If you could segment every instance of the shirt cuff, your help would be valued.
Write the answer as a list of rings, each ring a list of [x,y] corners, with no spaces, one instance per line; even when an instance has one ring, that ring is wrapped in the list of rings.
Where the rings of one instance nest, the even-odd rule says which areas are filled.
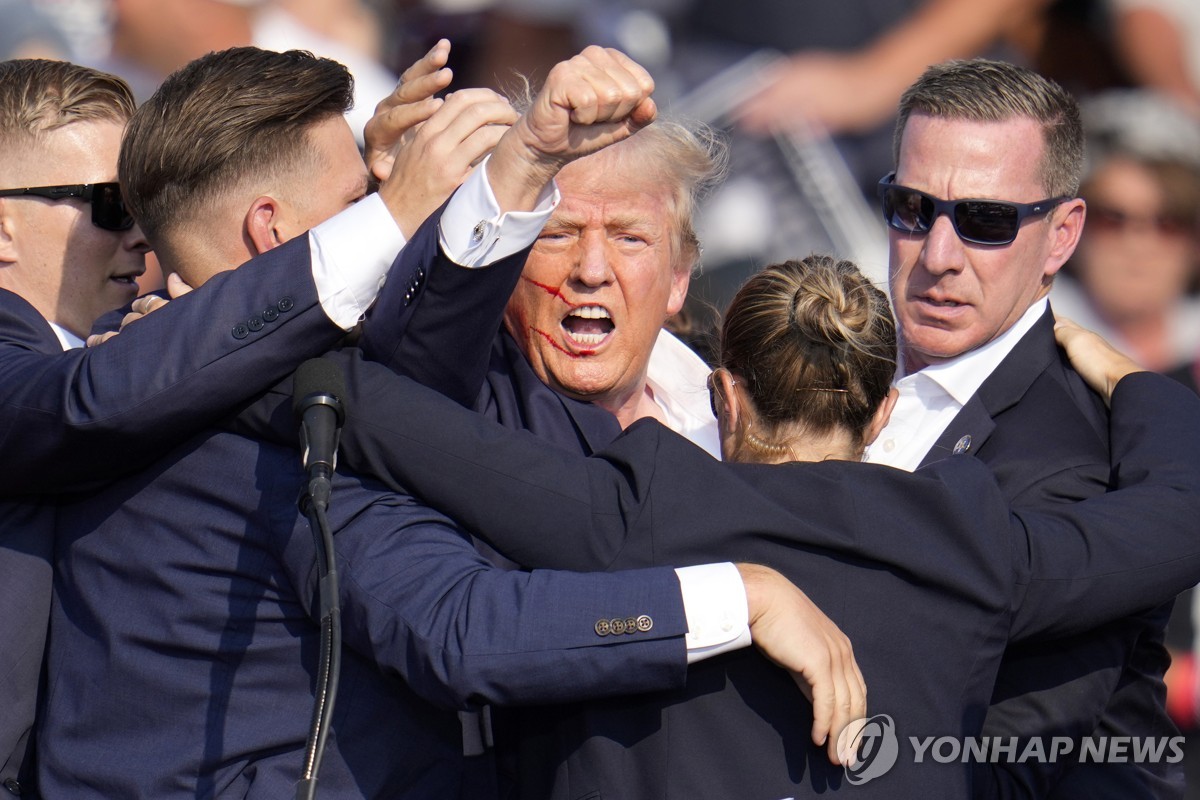
[[[737,568],[730,562],[681,568],[675,570],[680,583],[688,629],[686,638],[688,664],[751,645],[751,638],[748,621],[748,607],[744,585]]]
[[[555,183],[551,182],[540,195],[534,210],[502,213],[486,175],[490,154],[452,196],[441,217],[439,227],[439,239],[444,254],[459,266],[471,268],[486,267],[531,245],[560,202],[561,196]]]
[[[309,236],[313,276],[321,306],[330,320],[348,332],[361,320],[377,296],[389,269],[407,241],[379,194],[372,194],[311,230]]]

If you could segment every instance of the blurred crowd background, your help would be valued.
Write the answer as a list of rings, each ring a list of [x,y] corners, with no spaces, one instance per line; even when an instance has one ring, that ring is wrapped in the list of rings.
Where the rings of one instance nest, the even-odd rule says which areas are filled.
[[[357,106],[350,123],[358,132],[401,71],[441,36],[452,40],[456,85],[514,89],[526,75],[536,84],[550,66],[591,43],[621,48],[655,74],[662,110],[703,120],[726,133],[733,143],[729,178],[701,209],[704,272],[693,280],[688,307],[673,325],[703,353],[718,309],[752,271],[776,261],[826,250],[853,258],[882,285],[886,280],[886,235],[875,202],[875,184],[891,169],[893,115],[900,93],[931,62],[983,54],[1025,64],[1068,87],[1083,102],[1089,136],[1088,176],[1082,189],[1089,211],[1083,241],[1051,294],[1055,310],[1099,331],[1147,366],[1195,386],[1200,379],[1200,247],[1200,2],[1193,0],[701,0],[29,0],[0,0],[0,58],[59,57],[121,74],[142,100],[172,71],[205,52],[248,43],[272,49],[302,48],[345,62],[356,78]],[[1197,738],[1196,602],[1183,597],[1168,634],[1177,658],[1168,677],[1170,707],[1181,729]],[[1200,751],[1189,754],[1189,786],[1200,786]]]

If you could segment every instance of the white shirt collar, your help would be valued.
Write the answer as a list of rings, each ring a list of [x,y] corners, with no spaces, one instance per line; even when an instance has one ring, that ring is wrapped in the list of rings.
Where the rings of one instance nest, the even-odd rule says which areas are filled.
[[[660,332],[653,348],[647,370],[647,382],[655,401],[664,412],[667,426],[707,451],[716,458],[720,458],[720,446],[716,420],[712,414],[707,382],[711,369],[695,352],[665,329]]]
[[[85,345],[85,341],[56,323],[50,322],[50,326],[56,335],[65,351],[82,347]]]
[[[899,380],[897,384],[919,380],[916,376],[921,375],[935,382],[961,406],[965,405],[988,377],[1008,355],[1016,345],[1034,326],[1048,308],[1048,298],[1042,298],[1029,307],[1023,315],[1006,331],[982,346],[948,361],[932,365]]]

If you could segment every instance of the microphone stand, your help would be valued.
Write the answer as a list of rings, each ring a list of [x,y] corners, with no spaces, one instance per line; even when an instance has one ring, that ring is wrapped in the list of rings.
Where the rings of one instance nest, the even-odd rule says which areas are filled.
[[[339,602],[338,579],[332,532],[329,527],[326,512],[331,489],[328,476],[319,476],[310,481],[300,501],[301,510],[306,514],[315,539],[319,584],[319,597],[321,617],[321,636],[319,664],[311,728],[306,745],[302,777],[297,786],[296,800],[313,800],[316,796],[317,776],[331,725],[340,674],[342,637]]]
[[[308,478],[300,497],[299,508],[306,515],[314,538],[321,633],[319,662],[310,732],[306,743],[302,776],[296,787],[296,800],[315,800],[317,786],[317,777],[331,726],[340,673],[342,641],[337,567],[333,536],[326,515],[332,490],[331,479],[334,471],[339,429],[344,419],[344,409],[341,398],[346,394],[341,373],[332,363],[321,359],[313,359],[299,366],[294,378],[293,410],[301,420],[301,435]]]

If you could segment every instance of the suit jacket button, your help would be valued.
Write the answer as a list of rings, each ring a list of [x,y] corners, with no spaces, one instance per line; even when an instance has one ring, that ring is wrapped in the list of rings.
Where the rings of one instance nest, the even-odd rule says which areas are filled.
[[[278,309],[273,307],[268,307],[262,311],[261,318],[268,323],[275,322],[278,318],[280,313]]]
[[[263,328],[265,324],[263,320],[260,316],[257,315],[250,317],[246,324],[250,331],[257,332]]]
[[[232,334],[235,339],[245,339],[249,334],[249,329],[245,323],[238,323],[232,330]]]
[[[637,632],[637,620],[633,617],[629,617],[624,620],[625,630],[625,634],[633,634]]]
[[[624,619],[618,618],[610,619],[611,632],[616,635],[624,634],[626,631],[626,624]]]
[[[285,313],[291,311],[294,307],[294,302],[292,298],[285,296],[278,301],[276,305],[279,311]]]
[[[8,778],[3,783],[4,788],[14,795],[19,796],[21,795],[21,786],[18,780],[14,778]]]
[[[595,632],[600,636],[608,636],[611,632],[611,627],[609,621],[606,619],[600,619],[594,624]]]
[[[651,617],[647,615],[640,615],[636,620],[636,629],[641,632],[646,632],[652,629],[653,625],[653,622]]]
[[[972,442],[972,437],[969,435],[965,435],[958,440],[953,449],[953,454],[958,455],[966,453],[970,449]]]

